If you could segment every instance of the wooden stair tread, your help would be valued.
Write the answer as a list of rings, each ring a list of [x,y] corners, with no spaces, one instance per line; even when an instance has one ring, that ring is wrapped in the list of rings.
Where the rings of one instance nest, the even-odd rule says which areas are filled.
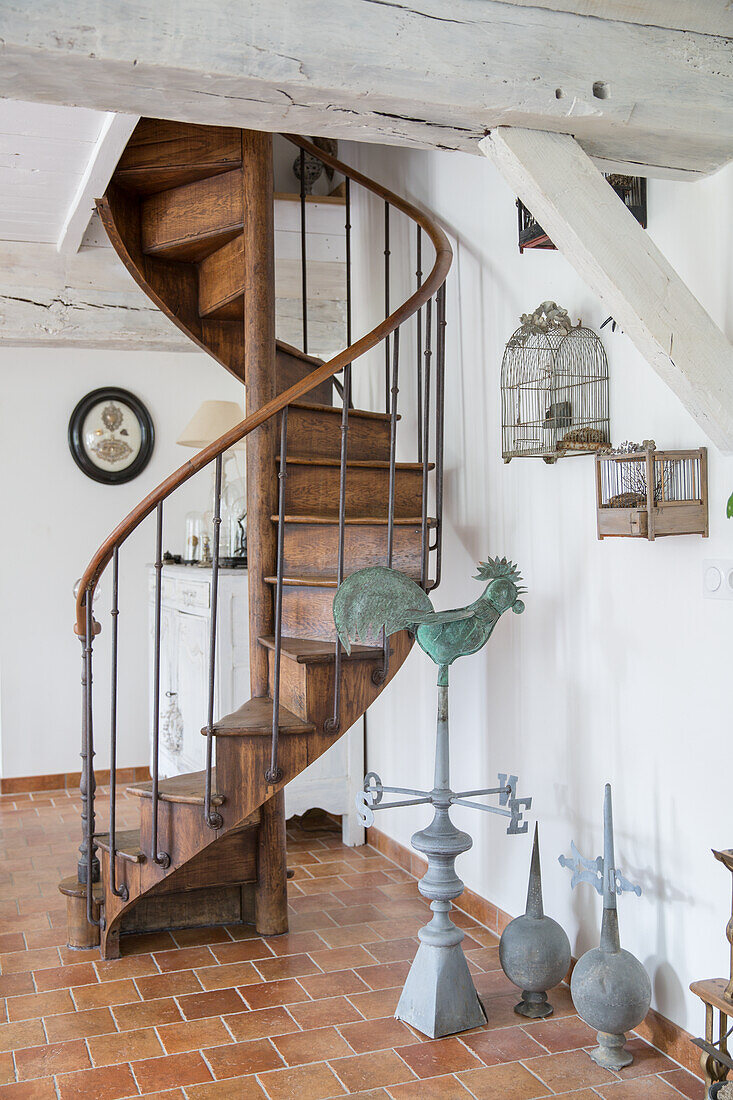
[[[283,579],[283,585],[289,587],[304,587],[338,589],[338,582],[336,574],[284,574]],[[277,576],[265,576],[265,582],[271,585],[277,585]],[[428,580],[427,585],[428,590],[432,589],[436,583],[432,580]]]
[[[183,803],[203,806],[205,799],[205,787],[206,775],[205,771],[191,772],[160,780],[158,788],[160,801]],[[127,787],[127,793],[143,798],[152,798],[152,780]],[[211,805],[221,805],[225,801],[223,796],[212,792]],[[212,788],[216,787],[216,768],[212,772]]]
[[[229,171],[242,164],[241,132],[237,128],[200,126],[165,120],[142,118],[138,124],[130,140],[121,155],[114,173],[114,182],[143,194],[174,188],[195,180]]]
[[[317,467],[340,467],[340,458],[332,458],[292,456],[288,455],[286,458],[287,464]],[[347,459],[346,468],[372,468],[382,470],[390,470],[390,460],[364,459]],[[396,471],[421,471],[424,466],[420,463],[395,462]],[[434,470],[434,463],[428,463],[428,470]],[[274,460],[279,463],[280,459],[278,454]]]
[[[118,857],[128,862],[141,863],[147,858],[140,844],[140,828],[136,829],[122,830],[116,832],[115,839],[115,852]],[[95,838],[98,847],[105,851],[110,852],[110,834],[108,833],[97,834]]]
[[[294,402],[288,406],[290,409],[295,408],[310,411],[315,411],[323,413],[337,414],[341,419],[342,409],[340,406],[328,406],[313,404],[304,400]],[[391,418],[389,414],[356,409],[349,409],[349,419],[355,417],[383,422],[389,422]],[[397,419],[401,420],[401,415],[398,413]]]
[[[300,515],[285,514],[284,523],[319,524],[333,524],[338,525],[339,521],[338,515]],[[347,515],[344,522],[348,525],[388,525],[388,517],[351,516]],[[409,526],[420,526],[422,522],[421,517],[396,517],[393,520],[394,525]],[[427,527],[432,528],[437,527],[437,520],[433,518],[427,518]],[[274,523],[279,522],[278,514],[274,514],[270,517]]]
[[[306,203],[337,205],[345,206],[345,197],[340,195],[317,195],[311,194],[305,196]],[[282,201],[301,202],[301,196],[299,192],[274,192],[274,199]]]
[[[323,365],[325,360],[307,353],[288,343],[279,339],[276,342],[279,350],[288,355],[307,363],[312,364],[314,368]],[[322,408],[322,406],[316,405],[315,408]]]
[[[335,647],[334,643],[321,640],[283,637],[281,641],[281,652],[283,657],[301,664],[331,663],[335,658]],[[353,645],[349,654],[342,650],[341,661],[370,660],[382,660],[384,650],[380,647]],[[263,636],[258,639],[261,644],[267,648],[274,651],[275,647],[275,636]]]
[[[338,588],[337,579],[336,574],[284,574],[282,583],[286,586],[304,586],[320,588]],[[273,585],[277,583],[277,576],[265,576],[266,583]]]
[[[214,735],[219,736],[232,736],[263,735],[270,736],[272,732],[272,724],[273,704],[270,698],[251,698],[237,710],[219,720],[214,727]],[[303,734],[312,733],[315,729],[314,724],[300,718],[280,705],[279,712],[279,734]]]

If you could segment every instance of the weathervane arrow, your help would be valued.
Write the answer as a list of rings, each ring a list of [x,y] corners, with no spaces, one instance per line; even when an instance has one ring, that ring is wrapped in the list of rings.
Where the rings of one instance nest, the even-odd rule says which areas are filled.
[[[615,897],[625,892],[632,892],[638,896],[642,894],[641,886],[630,881],[615,867],[611,788],[610,784],[606,784],[604,804],[604,855],[593,860],[583,857],[576,847],[575,842],[571,842],[571,856],[559,855],[558,860],[560,865],[572,871],[571,888],[575,888],[580,882],[590,883],[604,899],[604,908],[615,908]]]

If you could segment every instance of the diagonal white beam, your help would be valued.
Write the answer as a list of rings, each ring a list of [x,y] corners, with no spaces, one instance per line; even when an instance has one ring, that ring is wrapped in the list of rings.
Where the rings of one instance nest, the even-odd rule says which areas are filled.
[[[733,347],[572,136],[500,126],[479,143],[482,151],[494,164],[586,283],[599,297],[644,357],[680,399],[700,427],[724,453],[733,453]]]
[[[97,139],[76,192],[65,217],[63,226],[57,242],[58,253],[69,255],[78,251],[93,212],[95,200],[103,195],[118,161],[139,119],[139,115],[119,114],[108,112],[104,119]]]

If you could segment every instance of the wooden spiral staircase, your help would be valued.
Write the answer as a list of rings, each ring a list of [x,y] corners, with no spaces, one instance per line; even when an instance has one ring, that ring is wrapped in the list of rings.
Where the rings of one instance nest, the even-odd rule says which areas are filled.
[[[439,564],[439,516],[442,499],[442,377],[445,278],[452,256],[442,230],[423,213],[300,138],[290,138],[304,155],[313,153],[346,178],[347,347],[327,363],[275,340],[272,138],[267,134],[146,119],[139,123],[98,206],[104,226],[123,262],[144,291],[187,336],[246,384],[247,417],[241,424],[199,453],[140,503],[103,544],[88,566],[78,592],[76,630],[83,646],[83,836],[78,874],[61,885],[69,900],[69,942],[81,947],[100,940],[104,957],[117,956],[121,932],[241,920],[254,922],[261,935],[287,931],[286,877],[283,787],[352,727],[399,668],[413,644],[406,632],[383,644],[356,647],[348,657],[338,646],[332,618],[332,598],[342,576],[371,564],[393,564],[427,587]],[[200,716],[209,754],[205,771],[164,780],[158,774],[159,697],[153,700],[153,781],[128,788],[140,801],[140,830],[116,830],[117,646],[119,552],[128,536],[151,514],[157,515],[156,688],[160,693],[159,670],[163,503],[184,481],[213,462],[216,488],[209,714]],[[247,464],[251,697],[234,713],[215,719],[213,697],[219,517],[223,452],[246,436]],[[384,205],[386,318],[367,335],[351,343],[350,186],[364,187]],[[99,627],[91,604],[100,576],[109,564],[112,572],[112,712],[110,722],[111,794],[109,831],[96,830],[91,650]],[[415,463],[396,462],[399,329],[415,317],[420,453]],[[390,314],[389,210],[398,210],[417,226],[418,288]],[[351,363],[381,343],[385,346],[385,412],[351,409]],[[307,325],[306,196],[301,194],[304,333]],[[420,270],[422,234],[434,245],[434,264],[423,283]],[[429,490],[432,467],[429,449],[434,430],[438,484]]]

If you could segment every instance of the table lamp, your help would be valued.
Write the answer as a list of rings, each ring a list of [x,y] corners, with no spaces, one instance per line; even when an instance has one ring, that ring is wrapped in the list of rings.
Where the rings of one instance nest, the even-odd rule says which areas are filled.
[[[233,567],[246,565],[246,494],[243,456],[246,443],[242,439],[223,454],[222,473],[220,555],[220,565]],[[235,401],[205,400],[184,429],[177,441],[178,445],[200,449],[210,444],[244,420],[243,407]],[[191,513],[187,515],[185,561],[210,562],[215,466],[212,462],[212,506],[202,517]]]

